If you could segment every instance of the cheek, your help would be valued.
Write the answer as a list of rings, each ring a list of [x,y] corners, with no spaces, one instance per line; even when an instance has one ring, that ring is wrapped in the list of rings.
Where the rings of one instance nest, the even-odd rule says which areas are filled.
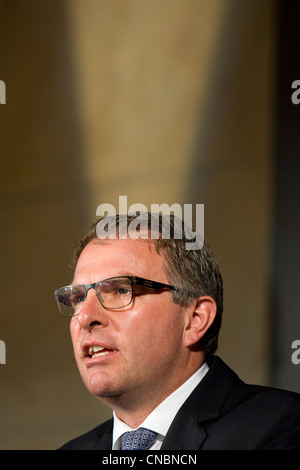
[[[75,320],[76,319],[72,318],[70,324],[70,330],[71,338],[73,346],[74,354],[77,362],[78,356],[79,347],[80,341],[80,334],[79,329],[76,325]]]
[[[130,352],[137,361],[144,362],[147,357],[149,362],[154,361],[158,363],[162,362],[166,357],[173,354],[177,355],[182,344],[182,313],[174,304],[174,307],[168,303],[164,309],[162,304],[156,308],[153,306],[146,311],[145,308],[132,318],[126,329],[127,333],[123,336],[130,340],[126,341]]]

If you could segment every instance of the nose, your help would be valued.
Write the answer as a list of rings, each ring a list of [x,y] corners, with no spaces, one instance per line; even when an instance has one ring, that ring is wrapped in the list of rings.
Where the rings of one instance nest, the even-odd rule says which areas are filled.
[[[108,321],[107,312],[100,302],[98,298],[94,289],[90,289],[87,294],[87,296],[79,313],[77,316],[77,320],[81,328],[86,329],[90,329],[97,325],[107,326]]]

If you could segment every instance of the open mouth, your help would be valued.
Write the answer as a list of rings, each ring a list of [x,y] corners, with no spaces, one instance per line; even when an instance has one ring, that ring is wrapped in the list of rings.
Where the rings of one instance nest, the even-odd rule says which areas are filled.
[[[89,346],[88,351],[88,357],[93,358],[106,355],[107,354],[113,352],[113,350],[101,346],[95,345],[91,346]]]

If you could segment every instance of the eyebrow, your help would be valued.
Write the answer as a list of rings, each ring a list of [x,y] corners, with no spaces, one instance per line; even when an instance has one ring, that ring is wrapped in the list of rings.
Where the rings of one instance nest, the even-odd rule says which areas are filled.
[[[121,271],[123,272],[119,272],[121,273],[117,275],[118,276],[138,276],[134,273],[129,271]],[[116,276],[112,276],[115,277],[116,277]]]

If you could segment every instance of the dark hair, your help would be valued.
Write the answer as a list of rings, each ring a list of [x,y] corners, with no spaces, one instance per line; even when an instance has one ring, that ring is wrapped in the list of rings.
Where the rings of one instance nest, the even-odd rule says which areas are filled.
[[[185,307],[195,298],[206,295],[211,297],[215,300],[217,307],[215,320],[196,346],[204,352],[207,361],[214,354],[218,346],[218,337],[222,319],[223,307],[223,286],[222,277],[213,254],[205,240],[201,239],[201,249],[186,249],[186,243],[191,240],[191,233],[180,219],[172,215],[155,214],[158,221],[158,238],[150,238],[146,241],[154,246],[157,252],[163,256],[165,261],[165,272],[170,283],[181,287],[190,294],[182,292],[172,292],[172,301]],[[118,215],[99,219],[93,223],[87,233],[79,242],[75,249],[73,262],[75,267],[82,251],[91,241],[96,239],[101,242],[97,229],[99,225],[105,223],[107,227],[107,239],[110,233],[109,222],[117,229],[116,238],[121,228],[130,231],[130,223],[137,218],[137,214],[124,216]],[[163,231],[162,227],[166,220],[169,224],[170,236],[165,239],[162,235]],[[150,232],[153,213],[143,213],[146,215],[148,232]],[[183,228],[181,237],[176,236],[178,224]]]

